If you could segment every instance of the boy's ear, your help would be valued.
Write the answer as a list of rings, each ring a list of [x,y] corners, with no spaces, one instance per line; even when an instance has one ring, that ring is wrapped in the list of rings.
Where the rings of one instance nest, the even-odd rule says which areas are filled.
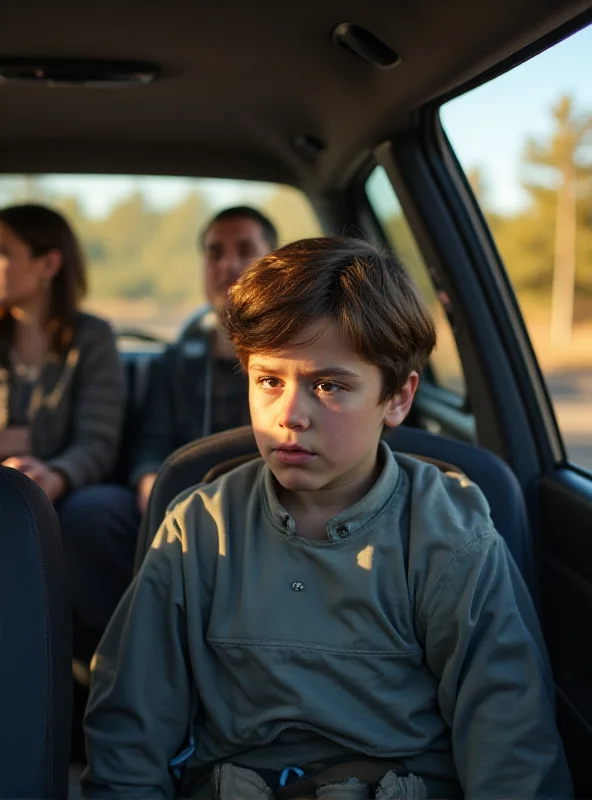
[[[384,424],[390,427],[396,427],[402,423],[406,417],[411,407],[419,382],[419,377],[417,371],[412,371],[400,391],[385,403],[384,420]]]

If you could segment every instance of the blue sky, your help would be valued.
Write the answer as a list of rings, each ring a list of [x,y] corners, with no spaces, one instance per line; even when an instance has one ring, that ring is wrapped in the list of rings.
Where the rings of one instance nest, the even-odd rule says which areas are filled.
[[[483,171],[490,206],[501,212],[512,212],[522,207],[527,200],[521,188],[520,156],[525,140],[529,137],[548,137],[552,127],[550,108],[562,94],[571,94],[575,100],[576,110],[592,113],[592,25],[502,76],[448,103],[440,112],[443,125],[465,171],[478,165]]]
[[[465,170],[478,166],[482,171],[486,184],[488,205],[501,213],[512,213],[524,205],[526,197],[521,188],[520,156],[527,136],[547,137],[551,129],[550,108],[562,94],[572,94],[578,110],[592,113],[592,25],[506,74],[448,103],[441,111],[443,124]],[[215,180],[192,181],[180,178],[152,178],[60,176],[47,179],[47,186],[55,193],[79,196],[89,213],[98,216],[105,214],[113,204],[135,189],[141,189],[156,207],[165,207],[179,201],[189,189],[197,186],[208,195],[214,208],[245,201],[257,202],[272,190],[271,185]]]

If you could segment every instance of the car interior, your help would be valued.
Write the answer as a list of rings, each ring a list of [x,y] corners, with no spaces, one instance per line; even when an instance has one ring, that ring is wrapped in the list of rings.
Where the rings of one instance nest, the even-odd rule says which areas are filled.
[[[592,24],[591,0],[503,0],[494,4],[417,0],[404,4],[321,1],[309,7],[289,8],[264,0],[248,5],[231,0],[221,4],[103,2],[97,5],[6,0],[0,11],[0,175],[39,174],[171,176],[267,181],[294,187],[306,195],[324,233],[361,235],[399,248],[383,221],[383,195],[391,194],[404,220],[407,245],[418,252],[418,283],[437,304],[437,323],[449,345],[441,357],[458,366],[456,384],[440,380],[438,356],[426,369],[408,422],[389,439],[391,447],[464,473],[484,490],[495,521],[533,594],[541,619],[555,678],[558,722],[578,798],[592,797],[592,779],[587,760],[592,748],[592,652],[581,643],[592,623],[592,474],[588,465],[572,463],[537,354],[482,206],[441,122],[441,106],[546,51]],[[37,492],[0,469],[0,503],[6,532],[23,534],[0,537],[0,617],[2,621],[0,716],[4,745],[0,751],[0,797],[64,797],[77,793],[70,757],[71,649],[55,515]],[[146,550],[175,494],[255,454],[253,434],[248,427],[205,438],[172,454],[161,470],[139,535]],[[120,331],[128,391],[126,428],[116,478],[125,483],[130,448],[145,395],[151,361],[164,343],[145,330]],[[208,313],[204,307],[182,325],[180,336],[188,342]]]

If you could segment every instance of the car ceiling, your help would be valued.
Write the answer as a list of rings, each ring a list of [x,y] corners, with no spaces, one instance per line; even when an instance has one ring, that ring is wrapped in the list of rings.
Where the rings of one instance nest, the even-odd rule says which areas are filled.
[[[0,84],[0,172],[108,172],[241,177],[285,181],[315,193],[339,188],[368,152],[391,134],[409,124],[412,112],[430,100],[456,88],[592,7],[590,0],[497,0],[489,3],[472,0],[402,0],[398,2],[330,0],[289,4],[271,0],[219,0],[213,2],[103,0],[93,5],[87,0],[4,0],[0,7],[0,57],[76,57],[149,61],[159,65],[162,75],[154,84],[132,88],[89,89]],[[341,22],[353,22],[370,30],[403,57],[401,65],[382,71],[332,43],[332,30]],[[293,139],[304,134],[322,140],[326,149],[314,158],[296,150]]]

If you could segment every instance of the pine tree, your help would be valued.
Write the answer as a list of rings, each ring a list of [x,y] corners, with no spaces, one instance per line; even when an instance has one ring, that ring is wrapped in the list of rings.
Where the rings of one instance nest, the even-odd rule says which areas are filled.
[[[526,185],[535,203],[541,211],[552,207],[549,201],[554,198],[554,220],[549,220],[554,230],[551,330],[551,339],[554,344],[564,345],[569,343],[572,331],[576,277],[578,218],[578,201],[584,193],[590,193],[590,179],[592,175],[592,160],[586,146],[592,142],[592,114],[577,114],[572,97],[566,95],[560,98],[552,110],[554,129],[549,141],[543,142],[532,139],[528,141],[525,150],[525,162],[531,169],[534,179]]]

